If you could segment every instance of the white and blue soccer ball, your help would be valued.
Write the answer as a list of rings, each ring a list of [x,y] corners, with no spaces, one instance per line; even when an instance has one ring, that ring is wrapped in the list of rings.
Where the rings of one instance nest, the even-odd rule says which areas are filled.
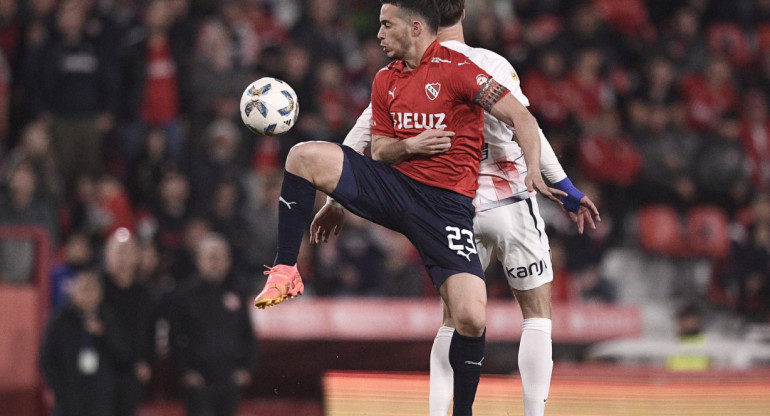
[[[253,82],[243,92],[240,103],[241,118],[247,127],[254,132],[263,135],[276,135],[284,133],[291,129],[295,123],[298,115],[299,107],[297,95],[290,85],[283,81],[272,77],[264,77]]]

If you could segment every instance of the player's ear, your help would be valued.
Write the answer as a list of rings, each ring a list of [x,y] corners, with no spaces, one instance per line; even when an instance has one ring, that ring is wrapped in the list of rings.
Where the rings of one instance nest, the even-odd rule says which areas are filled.
[[[411,30],[413,38],[414,37],[419,37],[422,32],[423,28],[422,22],[416,20],[412,22],[412,26]]]
[[[466,11],[464,8],[463,10],[460,21],[461,21],[461,22],[465,20],[466,16]]]

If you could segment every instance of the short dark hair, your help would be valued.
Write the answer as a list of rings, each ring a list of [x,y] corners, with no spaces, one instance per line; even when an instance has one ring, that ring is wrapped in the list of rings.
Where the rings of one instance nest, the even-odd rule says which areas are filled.
[[[440,16],[440,27],[446,27],[454,25],[460,21],[465,7],[465,0],[439,0],[436,2]]]
[[[435,0],[381,0],[382,4],[390,4],[406,10],[411,13],[415,13],[424,18],[429,30],[435,34],[438,30],[440,19],[439,11]]]

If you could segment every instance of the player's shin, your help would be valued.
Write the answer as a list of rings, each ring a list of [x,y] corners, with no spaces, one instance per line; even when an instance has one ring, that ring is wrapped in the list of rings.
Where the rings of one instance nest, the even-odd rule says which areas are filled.
[[[274,265],[282,264],[292,266],[296,264],[302,240],[307,224],[312,220],[316,191],[315,185],[301,177],[285,171],[279,202],[278,229],[278,249]]]
[[[449,359],[449,351],[452,338],[455,331],[453,327],[441,326],[438,331],[431,350],[430,363],[430,389],[429,402],[430,416],[446,416],[452,399],[453,389],[453,371]]]
[[[546,318],[530,318],[524,320],[518,359],[519,369],[522,381],[524,409],[524,416],[543,416],[546,402],[548,396],[553,364],[552,359],[551,320]]]
[[[470,337],[464,336],[455,331],[451,341],[449,352],[449,357],[450,363],[454,372],[454,397],[453,416],[468,416],[472,415],[472,407],[480,378],[485,351],[485,331],[480,337]]]

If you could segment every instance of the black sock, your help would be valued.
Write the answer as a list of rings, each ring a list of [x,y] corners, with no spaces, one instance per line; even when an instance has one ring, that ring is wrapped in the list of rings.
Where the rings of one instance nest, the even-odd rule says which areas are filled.
[[[316,187],[306,179],[285,171],[279,202],[278,229],[278,243],[277,254],[274,264],[282,264],[292,266],[296,264],[303,236],[307,225],[312,219],[316,193]]]
[[[455,330],[450,344],[449,355],[449,360],[454,372],[454,399],[453,416],[471,416],[473,404],[482,369],[481,365],[485,354],[485,332],[479,337],[469,337],[461,335]]]

